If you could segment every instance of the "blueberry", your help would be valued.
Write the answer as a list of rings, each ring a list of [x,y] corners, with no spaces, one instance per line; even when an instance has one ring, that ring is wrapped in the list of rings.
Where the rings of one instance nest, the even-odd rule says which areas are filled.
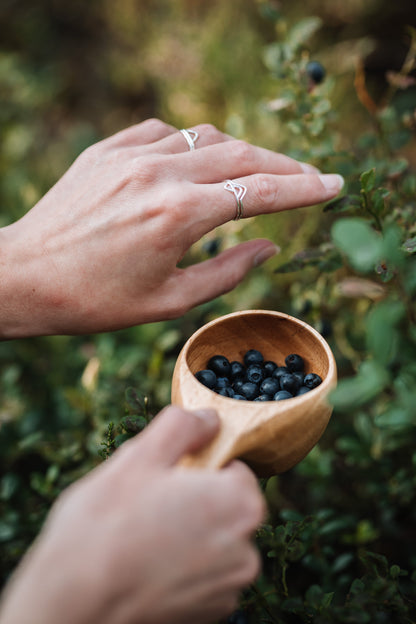
[[[242,387],[241,390],[241,394],[248,400],[252,400],[257,397],[259,393],[259,389],[257,385],[255,383],[249,382],[245,382]]]
[[[243,359],[244,359],[244,363],[246,367],[250,366],[252,364],[262,364],[264,359],[262,354],[257,350],[253,349],[251,349],[246,352]]]
[[[266,394],[273,396],[280,390],[280,385],[279,380],[275,378],[270,377],[268,378],[267,378],[261,383],[260,388],[260,392]]]
[[[310,391],[312,389],[305,386],[301,386],[298,391],[297,390],[296,396],[300,396]]]
[[[233,388],[232,390],[231,386],[228,386],[218,389],[217,393],[222,396],[230,398],[234,398],[235,394]]]
[[[291,374],[296,378],[296,379],[298,383],[298,387],[302,386],[303,385],[304,377],[304,373],[302,372],[296,371]]]
[[[242,400],[247,401],[248,399],[244,396],[240,394],[234,394],[234,397],[233,398],[237,400]]]
[[[285,374],[287,375],[282,375],[279,380],[281,390],[284,390],[289,392],[293,395],[294,395],[300,386],[297,379],[291,374]]]
[[[249,366],[248,367],[246,371],[246,378],[245,376],[246,381],[258,384],[263,380],[264,376],[263,368],[257,364],[253,364]]]
[[[287,374],[289,373],[289,369],[285,366],[278,366],[274,371],[272,375],[273,378],[279,379],[283,374]]]
[[[306,72],[312,81],[316,84],[320,84],[324,80],[326,73],[324,68],[320,62],[316,61],[310,61],[306,66]]]
[[[244,377],[245,373],[245,369],[244,365],[240,362],[236,361],[232,361],[230,364],[230,369],[229,376],[231,380]]]
[[[312,389],[318,386],[322,383],[322,378],[317,374],[314,373],[310,373],[305,376],[303,383],[303,385],[311,389]]]
[[[241,394],[241,390],[245,382],[244,381],[242,378],[240,378],[235,381],[234,380],[233,386],[234,392],[238,394]]]
[[[265,394],[260,394],[260,395],[256,397],[253,401],[256,402],[271,401],[273,395]]]
[[[293,398],[293,395],[289,392],[285,390],[281,390],[275,394],[273,398],[273,400],[278,401]]]
[[[285,358],[285,363],[290,372],[303,372],[304,368],[304,362],[301,356],[297,354],[294,353],[289,355]]]
[[[211,370],[219,377],[228,377],[230,370],[230,363],[228,359],[224,356],[220,355],[215,355],[208,360],[207,368]]]
[[[277,366],[277,365],[275,362],[271,361],[267,361],[263,363],[263,368],[265,372],[265,376],[272,376],[273,372],[276,370]]]
[[[216,389],[219,389],[224,388],[230,386],[230,382],[228,378],[229,377],[218,377],[217,380],[216,385]]]
[[[221,244],[221,240],[220,238],[217,238],[206,241],[202,246],[203,251],[207,253],[210,256],[215,256],[218,252],[220,248]]]
[[[198,371],[195,375],[198,381],[199,381],[205,386],[211,389],[212,389],[216,386],[217,378],[215,374],[212,370],[207,370],[203,369],[205,370]]]

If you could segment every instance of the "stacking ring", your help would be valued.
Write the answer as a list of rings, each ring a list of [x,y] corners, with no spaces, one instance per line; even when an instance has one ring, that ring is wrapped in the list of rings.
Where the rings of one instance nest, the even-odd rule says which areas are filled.
[[[188,144],[190,152],[195,150],[195,143],[199,137],[198,133],[194,130],[188,129],[181,129],[180,131],[184,137]]]
[[[237,207],[236,214],[233,220],[239,220],[243,215],[243,205],[242,200],[247,192],[247,188],[242,184],[236,183],[231,180],[226,180],[226,185],[225,183],[224,189],[233,193],[236,199],[237,203]]]

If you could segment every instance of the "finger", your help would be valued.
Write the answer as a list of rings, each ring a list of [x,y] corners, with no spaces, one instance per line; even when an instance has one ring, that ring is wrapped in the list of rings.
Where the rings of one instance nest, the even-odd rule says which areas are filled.
[[[217,144],[210,145],[202,149],[171,156],[163,166],[171,171],[177,171],[179,175],[187,180],[199,183],[211,183],[220,182],[225,179],[247,176],[258,173],[281,174],[312,173],[320,173],[317,169],[306,163],[302,163],[287,156],[267,149],[251,145],[243,141],[233,139]]]
[[[275,244],[265,238],[242,243],[221,253],[215,257],[177,272],[176,281],[172,283],[171,288],[176,292],[181,292],[181,301],[186,301],[188,309],[217,297],[234,289],[251,269],[258,266],[273,256],[279,251]],[[173,298],[171,292],[167,297]],[[179,307],[179,313],[183,312]]]
[[[185,410],[177,406],[169,406],[162,411],[141,434],[124,444],[119,451],[123,453],[123,460],[127,463],[139,461],[153,467],[165,467],[175,465],[181,457],[187,454],[196,452],[208,444],[219,431],[219,420],[215,411],[211,409],[190,411]]]
[[[201,124],[189,129],[197,133],[197,138],[194,139],[194,146],[196,150],[212,145],[234,140],[232,137],[220,131],[214,126],[210,124]],[[180,153],[189,151],[189,145],[180,130],[157,142],[158,143],[148,147],[148,148],[153,148],[157,153],[170,154]]]
[[[128,147],[132,147],[151,144],[160,140],[172,134],[175,134],[179,131],[174,127],[158,119],[151,118],[145,121],[122,130],[113,135],[102,142],[113,148]]]

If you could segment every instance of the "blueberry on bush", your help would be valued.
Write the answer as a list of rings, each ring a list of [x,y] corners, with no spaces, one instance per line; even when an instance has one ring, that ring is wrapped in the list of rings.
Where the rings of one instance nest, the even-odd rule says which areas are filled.
[[[306,66],[306,72],[310,79],[316,84],[322,83],[325,77],[326,73],[324,68],[320,62],[316,61],[309,61]]]

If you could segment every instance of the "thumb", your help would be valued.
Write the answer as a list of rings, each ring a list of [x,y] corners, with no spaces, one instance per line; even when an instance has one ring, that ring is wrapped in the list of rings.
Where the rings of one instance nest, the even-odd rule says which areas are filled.
[[[256,239],[239,244],[232,248],[226,250],[214,258],[188,267],[182,270],[179,277],[182,281],[180,286],[183,298],[191,303],[191,307],[210,300],[235,288],[238,284],[252,268],[257,267],[280,251],[274,243],[266,239]]]
[[[192,411],[185,410],[177,406],[168,406],[160,412],[146,429],[134,438],[122,445],[120,450],[124,455],[124,461],[145,463],[155,467],[166,467],[175,465],[183,455],[198,451],[208,444],[219,431],[220,421],[214,409],[203,409]]]

